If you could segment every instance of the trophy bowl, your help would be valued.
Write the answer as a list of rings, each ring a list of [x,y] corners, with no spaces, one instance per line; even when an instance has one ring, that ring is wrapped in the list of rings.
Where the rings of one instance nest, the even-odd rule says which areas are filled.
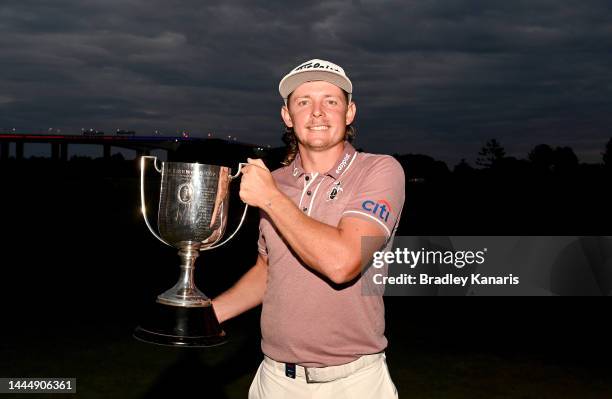
[[[158,296],[156,302],[148,309],[142,322],[134,331],[134,338],[149,343],[170,346],[203,347],[220,345],[226,342],[226,335],[217,319],[210,299],[196,287],[194,280],[194,265],[200,251],[216,248],[226,243],[237,233],[245,219],[247,208],[246,203],[240,223],[236,229],[227,239],[219,243],[226,231],[229,199],[229,183],[238,177],[244,164],[240,163],[236,175],[231,175],[231,169],[223,166],[196,163],[162,162],[159,168],[156,157],[144,156],[141,159],[141,208],[145,222],[151,233],[162,242],[177,249],[181,260],[179,279],[175,285]],[[158,213],[158,226],[159,234],[154,231],[147,217],[145,195],[145,168],[147,159],[152,159],[155,168],[161,175],[160,199]]]

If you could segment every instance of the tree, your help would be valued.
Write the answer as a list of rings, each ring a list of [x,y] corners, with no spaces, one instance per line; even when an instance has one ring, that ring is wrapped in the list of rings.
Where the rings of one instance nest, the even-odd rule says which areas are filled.
[[[479,152],[476,164],[482,167],[489,168],[493,166],[499,161],[504,158],[506,153],[504,149],[499,142],[495,139],[491,139],[485,143],[485,144]]]
[[[533,150],[528,153],[528,158],[532,165],[539,169],[557,172],[565,172],[576,169],[579,163],[577,156],[570,147],[559,147],[553,148],[545,144],[536,145]]]
[[[576,169],[578,166],[578,159],[573,150],[569,147],[557,147],[554,151],[554,170],[558,172],[564,172]]]
[[[428,180],[439,180],[447,178],[450,172],[447,165],[441,161],[437,161],[433,158],[429,156],[420,154],[406,154],[402,155],[398,155],[396,158],[402,166],[406,175],[406,179],[417,178],[424,178]]]
[[[471,173],[475,169],[465,160],[467,159],[462,158],[460,162],[454,167],[453,173],[462,175],[466,175]]]
[[[608,168],[612,169],[612,137],[608,142],[606,146],[605,152],[603,154],[603,159],[604,165]]]
[[[549,170],[553,170],[553,165],[555,160],[554,151],[549,145],[545,144],[541,144],[536,146],[533,150],[529,152],[528,157],[529,161],[536,167],[540,169]]]

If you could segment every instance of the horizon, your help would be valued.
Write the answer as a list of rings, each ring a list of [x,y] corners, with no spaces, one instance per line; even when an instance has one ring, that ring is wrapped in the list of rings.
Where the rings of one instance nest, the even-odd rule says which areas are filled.
[[[242,145],[259,147],[259,149],[278,150],[284,148],[284,145],[277,146],[265,145],[240,141],[234,136],[220,137],[208,132],[204,137],[194,135],[190,132],[178,132],[173,135],[166,135],[162,132],[156,132],[146,136],[137,134],[137,132],[130,132],[129,137],[140,139],[160,139],[164,138],[189,141],[190,139],[203,140],[212,139]],[[127,137],[117,133],[107,133],[103,131],[99,131],[94,135],[86,133],[84,128],[80,134],[73,134],[57,130],[39,131],[30,133],[22,132],[10,132],[0,129],[0,138],[8,138],[12,136],[47,136],[56,138],[61,137],[72,137],[76,138],[83,137],[112,139],[116,137],[124,139]],[[67,161],[73,158],[85,158],[96,159],[105,157],[103,146],[99,143],[94,144],[70,143],[70,149]],[[392,152],[387,154],[398,157],[413,156],[423,156],[428,157],[437,162],[443,162],[451,172],[457,166],[464,161],[475,169],[486,169],[486,166],[479,165],[478,160],[483,154],[476,154],[471,160],[466,157],[452,164],[442,159],[438,159],[430,154],[409,152],[405,153]],[[23,159],[38,158],[51,158],[52,154],[51,144],[43,142],[26,142],[23,152]],[[548,146],[552,151],[569,148],[576,156],[578,164],[593,165],[605,165],[604,156],[607,144],[612,143],[612,136],[599,153],[599,159],[595,159],[595,162],[588,162],[580,158],[573,148],[566,146],[556,146],[545,143],[537,144]],[[137,158],[138,154],[136,150],[111,145],[110,156],[119,155],[125,160],[131,160]],[[501,158],[531,162],[529,158],[530,154],[536,147],[529,149],[527,153],[518,155],[507,152],[506,148],[501,144],[502,149],[505,153]],[[8,158],[16,158],[16,148],[15,143],[8,141]],[[167,159],[165,150],[160,149],[150,151],[163,161]],[[352,142],[358,151],[367,151]],[[488,142],[478,149],[483,150]]]

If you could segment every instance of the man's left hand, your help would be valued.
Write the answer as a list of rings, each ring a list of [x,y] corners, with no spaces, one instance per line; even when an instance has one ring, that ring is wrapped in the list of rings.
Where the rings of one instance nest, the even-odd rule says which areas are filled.
[[[253,159],[247,158],[248,165],[242,167],[242,177],[239,194],[242,201],[249,205],[261,208],[265,208],[266,204],[270,203],[271,199],[279,193],[279,191],[269,170],[261,159]]]

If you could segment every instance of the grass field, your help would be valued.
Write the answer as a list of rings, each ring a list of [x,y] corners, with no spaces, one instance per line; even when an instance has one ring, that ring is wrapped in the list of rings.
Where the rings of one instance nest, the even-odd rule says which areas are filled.
[[[58,319],[55,323],[45,316],[39,324],[34,320],[24,320],[11,331],[5,328],[0,346],[2,355],[0,362],[1,375],[9,377],[77,377],[77,398],[171,398],[184,397],[221,398],[244,398],[261,357],[259,346],[258,311],[253,311],[225,325],[231,341],[221,347],[203,349],[170,348],[141,343],[130,336],[135,321],[128,316],[113,320],[113,309],[78,320]],[[450,398],[493,398],[506,399],[529,398],[594,398],[612,398],[611,368],[602,351],[599,358],[595,352],[580,357],[576,339],[572,344],[571,336],[546,344],[537,336],[529,345],[525,336],[509,333],[496,339],[481,339],[473,334],[500,331],[494,327],[482,332],[481,326],[466,329],[452,320],[434,323],[428,317],[415,317],[423,323],[411,326],[399,317],[388,322],[390,344],[387,353],[390,370],[401,397],[425,399]],[[390,298],[388,306],[388,317],[393,316],[409,303],[409,298]]]

